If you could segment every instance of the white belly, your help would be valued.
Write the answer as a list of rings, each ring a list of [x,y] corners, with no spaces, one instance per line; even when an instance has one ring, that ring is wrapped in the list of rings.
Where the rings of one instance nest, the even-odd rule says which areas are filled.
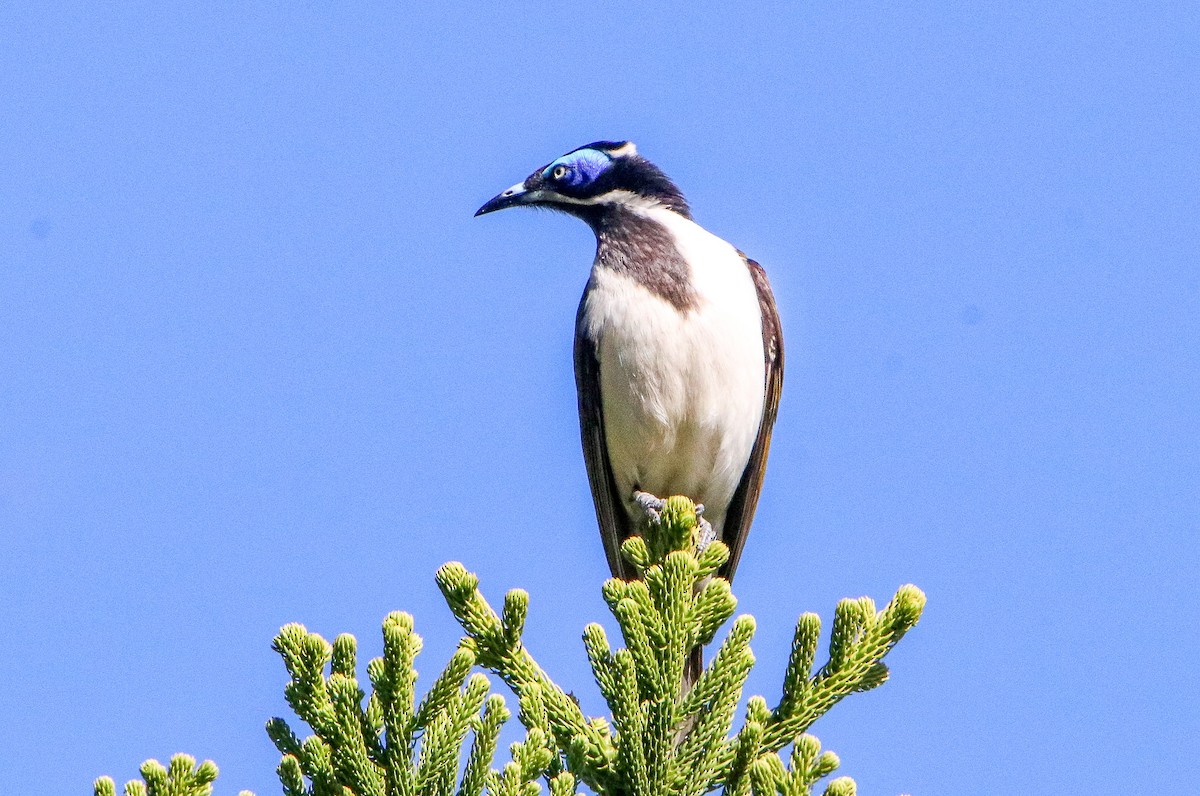
[[[606,440],[614,477],[631,517],[637,519],[631,496],[636,488],[663,497],[680,493],[706,505],[706,516],[720,536],[726,508],[744,472],[761,422],[765,392],[761,318],[757,295],[747,268],[735,249],[691,222],[665,210],[660,220],[673,234],[684,258],[692,264],[692,284],[698,296],[697,306],[684,314],[631,278],[598,265],[594,266],[584,308],[584,329],[597,345]]]

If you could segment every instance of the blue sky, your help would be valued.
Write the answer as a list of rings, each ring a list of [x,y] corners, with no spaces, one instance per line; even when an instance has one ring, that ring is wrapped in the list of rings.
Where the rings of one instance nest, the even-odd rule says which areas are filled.
[[[464,560],[495,602],[512,585],[532,592],[527,641],[553,675],[598,713],[578,634],[604,612],[598,589],[606,573],[579,451],[570,350],[575,307],[594,251],[589,230],[569,217],[515,211],[473,220],[480,203],[557,155],[596,138],[631,138],[684,188],[699,221],[765,264],[785,326],[787,373],[765,490],[734,588],[759,623],[750,693],[776,694],[795,616],[864,593],[883,601],[905,581],[928,592],[926,618],[893,654],[891,683],[845,702],[813,728],[865,793],[1166,792],[1197,779],[1200,693],[1195,683],[1200,464],[1200,16],[1192,4],[779,4],[503,4],[503,9],[365,4],[339,11],[286,4],[6,4],[0,11],[0,562],[0,792],[86,793],[95,775],[132,776],[142,759],[186,751],[221,765],[218,793],[278,793],[264,720],[286,713],[283,667],[268,645],[280,624],[296,620],[323,634],[356,633],[366,657],[379,653],[378,624],[389,609],[411,610],[426,641],[422,672],[437,671],[459,635],[431,580],[442,561]]]

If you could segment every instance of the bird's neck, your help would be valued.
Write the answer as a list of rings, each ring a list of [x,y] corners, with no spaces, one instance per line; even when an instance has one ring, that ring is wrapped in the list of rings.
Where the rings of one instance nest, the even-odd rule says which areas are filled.
[[[698,298],[691,281],[691,268],[681,253],[670,230],[643,209],[612,204],[594,207],[592,212],[584,217],[595,233],[597,241],[596,266],[630,277],[681,312],[696,308]]]

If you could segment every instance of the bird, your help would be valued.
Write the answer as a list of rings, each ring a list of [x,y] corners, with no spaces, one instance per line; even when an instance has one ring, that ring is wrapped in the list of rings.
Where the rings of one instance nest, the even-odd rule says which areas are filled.
[[[485,203],[475,216],[522,205],[558,210],[587,222],[596,236],[596,253],[575,320],[574,359],[582,448],[601,535],[612,576],[627,580],[637,577],[634,567],[619,554],[622,542],[638,530],[641,520],[669,495],[684,495],[701,504],[709,535],[727,545],[730,556],[717,574],[731,580],[743,549],[761,491],[783,379],[783,340],[775,300],[764,268],[730,244],[697,224],[680,189],[630,141],[596,141],[562,155]],[[692,682],[698,674],[698,649],[689,664]]]

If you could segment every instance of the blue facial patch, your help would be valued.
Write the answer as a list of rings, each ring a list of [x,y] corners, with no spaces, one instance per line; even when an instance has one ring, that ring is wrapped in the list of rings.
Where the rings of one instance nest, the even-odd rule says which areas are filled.
[[[542,173],[543,178],[550,179],[557,166],[566,166],[567,172],[561,179],[554,181],[559,184],[577,188],[589,184],[607,169],[612,164],[612,158],[607,154],[598,150],[584,148],[563,156],[551,163]]]

